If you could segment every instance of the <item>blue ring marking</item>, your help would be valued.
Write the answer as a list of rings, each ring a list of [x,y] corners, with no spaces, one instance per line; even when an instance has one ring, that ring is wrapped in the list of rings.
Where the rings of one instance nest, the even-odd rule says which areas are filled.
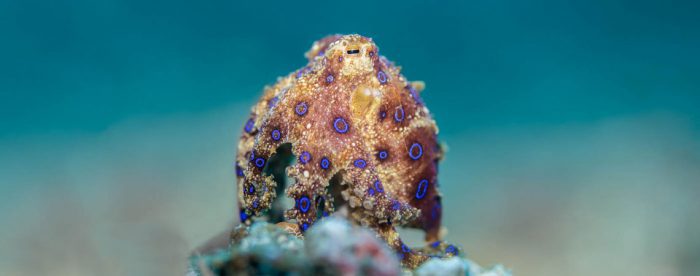
[[[249,160],[252,161],[256,158],[255,157],[254,151],[251,151],[249,154]]]
[[[405,114],[403,107],[399,107],[395,110],[394,119],[397,122],[401,122],[404,120]]]
[[[255,188],[253,184],[248,184],[248,188],[246,190],[249,195],[251,195],[255,193]]]
[[[238,165],[236,165],[236,175],[240,177],[243,177],[244,175],[243,169]]]
[[[309,209],[311,204],[309,198],[306,196],[302,196],[299,200],[299,208],[302,213],[304,213],[308,212]]]
[[[271,138],[275,141],[279,141],[281,138],[281,133],[278,129],[274,129],[271,133]]]
[[[305,151],[303,151],[299,157],[299,161],[301,164],[305,164],[309,162],[311,159],[311,154],[309,152]]]
[[[412,85],[408,85],[407,87],[411,96],[418,105],[424,105],[424,103],[422,99],[418,94],[414,87]]]
[[[417,160],[422,157],[423,153],[423,149],[421,144],[416,142],[412,144],[408,152],[410,158],[414,160]],[[413,154],[413,153],[415,149],[419,150],[417,154]]]
[[[343,134],[348,132],[349,128],[349,126],[345,119],[341,117],[339,117],[335,119],[333,123],[333,126],[336,132]]]
[[[410,248],[409,248],[404,244],[402,242],[401,247],[402,251],[405,253],[411,252]]]
[[[261,168],[263,168],[265,165],[266,160],[264,158],[260,157],[259,157],[255,159],[255,163],[256,167]]]
[[[386,74],[382,71],[380,69],[377,74],[377,78],[381,84],[386,84],[387,80],[387,78]]]
[[[298,116],[302,116],[306,114],[308,110],[308,106],[306,102],[299,102],[295,107],[295,112]]]
[[[309,226],[308,223],[303,223],[302,226],[302,231],[306,231],[307,230]]]
[[[331,164],[327,157],[323,157],[319,163],[321,168],[325,170],[329,168]]]
[[[440,209],[439,203],[435,205],[434,204],[432,209],[431,207],[431,217],[432,219],[436,219],[439,213]]]
[[[429,181],[426,179],[422,179],[419,183],[415,195],[416,199],[421,199],[426,195],[428,186],[429,186]]]
[[[332,74],[328,74],[326,77],[325,81],[327,82],[325,83],[332,83],[334,80],[334,76]]]
[[[328,217],[329,215],[330,214],[326,211],[323,212],[323,217]]]
[[[259,204],[259,200],[257,199],[255,199],[253,203],[253,208],[258,208]]]
[[[376,180],[374,183],[374,188],[375,188],[377,192],[382,193],[384,192],[383,187],[383,186],[380,180]]]
[[[279,99],[276,95],[275,97],[271,98],[268,102],[268,107],[271,108],[275,107]]]
[[[250,118],[246,123],[244,129],[245,132],[247,133],[251,133],[253,131],[254,127],[254,122],[253,118]]]
[[[379,115],[380,115],[380,119],[382,120],[386,118],[387,114],[386,115],[386,111],[381,111]]]
[[[449,245],[445,250],[446,253],[456,254],[454,255],[458,254],[459,250],[458,252],[457,248],[452,245]]]
[[[392,209],[395,210],[399,210],[400,206],[400,203],[398,201],[394,201],[392,205]]]
[[[370,196],[374,196],[375,192],[376,191],[372,188],[370,188],[368,189],[368,193]]]
[[[437,248],[440,244],[440,241],[436,241],[431,244],[431,245],[433,248]]]
[[[247,220],[248,216],[243,209],[242,211],[241,209],[240,214],[240,220],[241,222],[245,222]]]
[[[388,158],[388,151],[384,150],[382,150],[378,152],[378,157],[380,160],[384,160]]]
[[[355,160],[353,164],[354,164],[355,167],[362,169],[364,169],[366,166],[367,165],[365,160],[361,159],[356,159],[358,160]]]

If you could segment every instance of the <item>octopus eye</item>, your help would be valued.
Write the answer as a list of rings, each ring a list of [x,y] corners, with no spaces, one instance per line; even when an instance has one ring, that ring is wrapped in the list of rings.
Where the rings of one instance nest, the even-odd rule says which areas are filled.
[[[351,50],[347,50],[347,54],[357,54],[361,51],[358,49],[349,49]]]

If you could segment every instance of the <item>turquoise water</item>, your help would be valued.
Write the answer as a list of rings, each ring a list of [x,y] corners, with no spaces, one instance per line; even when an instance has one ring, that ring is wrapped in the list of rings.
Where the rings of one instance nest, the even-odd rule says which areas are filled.
[[[0,1],[0,205],[6,226],[0,231],[0,273],[69,274],[172,274],[189,250],[235,221],[232,163],[236,140],[249,106],[255,102],[263,86],[305,64],[303,55],[313,41],[331,33],[358,33],[375,38],[381,53],[402,66],[405,77],[427,82],[423,97],[440,125],[441,137],[450,148],[441,170],[449,239],[462,243],[470,257],[485,263],[501,262],[523,275],[590,274],[599,264],[611,272],[680,275],[699,271],[700,224],[688,218],[698,211],[700,172],[700,30],[699,3],[691,1],[485,1],[479,2],[361,1],[303,4],[297,1],[246,3],[230,1],[73,1],[62,3],[31,1]]]

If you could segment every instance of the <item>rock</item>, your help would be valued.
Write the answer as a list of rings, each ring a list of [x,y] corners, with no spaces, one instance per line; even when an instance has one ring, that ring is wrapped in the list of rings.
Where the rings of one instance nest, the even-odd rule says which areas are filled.
[[[500,264],[489,269],[484,269],[470,260],[458,257],[451,257],[453,258],[441,259],[433,259],[425,263],[416,269],[414,273],[415,275],[424,276],[462,275],[475,276],[509,276],[512,274]]]
[[[325,265],[325,270],[337,275],[396,275],[400,273],[400,263],[394,252],[382,241],[378,239],[374,233],[365,228],[357,226],[352,227],[348,221],[340,218],[333,217],[325,219],[306,233],[306,251],[312,263]]]
[[[461,257],[455,257],[444,259],[435,258],[425,263],[414,271],[402,270],[397,254],[392,250],[369,229],[361,226],[351,224],[347,219],[340,217],[328,217],[315,224],[304,234],[304,238],[299,237],[283,225],[277,225],[264,222],[255,222],[249,227],[242,225],[232,231],[229,245],[214,250],[210,244],[205,252],[197,252],[191,256],[187,276],[284,274],[295,275],[457,275],[508,276],[512,274],[500,265],[490,269],[483,269],[472,261]]]

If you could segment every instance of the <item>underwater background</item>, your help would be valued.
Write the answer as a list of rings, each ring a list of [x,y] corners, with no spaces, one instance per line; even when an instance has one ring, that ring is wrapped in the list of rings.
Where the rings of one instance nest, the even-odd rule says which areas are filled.
[[[133,0],[15,1],[0,0],[0,269],[1,275],[183,275],[187,253],[210,237],[237,223],[233,163],[236,143],[250,107],[261,94],[263,86],[306,64],[303,54],[315,40],[332,33],[357,33],[374,38],[382,54],[402,67],[408,80],[423,80],[428,85],[422,95],[435,118],[448,151],[439,171],[448,240],[462,245],[468,257],[484,265],[502,262],[517,275],[699,275],[700,263],[700,1],[551,1],[327,1],[309,4],[298,1],[137,1]]]

